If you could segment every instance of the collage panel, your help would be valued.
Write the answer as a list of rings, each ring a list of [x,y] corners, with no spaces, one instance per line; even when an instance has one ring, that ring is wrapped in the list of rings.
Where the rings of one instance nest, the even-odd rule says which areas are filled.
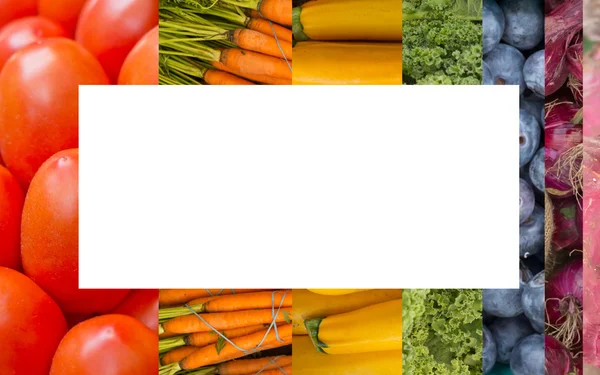
[[[161,289],[159,299],[158,328],[159,338],[158,347],[159,375],[189,374],[204,375],[292,375],[292,290],[248,289]]]
[[[402,0],[293,0],[293,23],[294,53],[296,57],[296,66],[293,76],[293,85],[402,85]]]
[[[598,349],[600,341],[600,313],[599,292],[600,271],[598,266],[600,262],[600,232],[598,232],[600,220],[599,186],[600,164],[600,101],[600,73],[598,61],[600,54],[600,34],[597,3],[590,1],[583,3],[583,93],[585,105],[583,111],[584,122],[583,129],[583,242],[584,249],[583,264],[583,358],[585,375],[600,375],[600,353]]]
[[[546,285],[545,289],[546,311],[546,366],[556,371],[570,371],[577,374],[589,374],[598,373],[588,368],[584,369],[584,346],[586,338],[583,326],[587,307],[584,301],[584,273],[585,255],[590,250],[584,248],[583,225],[584,218],[583,143],[583,4],[581,0],[567,0],[559,2],[546,2],[545,13],[545,108],[544,145],[545,149],[546,235],[545,261]]]
[[[403,84],[411,85],[480,85],[482,81],[482,0],[450,0],[446,1],[420,0],[403,0]]]
[[[483,373],[494,375],[547,375],[545,364],[545,346],[548,339],[545,335],[545,298],[546,256],[549,250],[549,244],[546,240],[549,197],[545,193],[545,153],[544,149],[545,97],[545,17],[545,3],[540,0],[483,0],[483,85],[519,85],[519,231],[520,235],[518,260],[515,250],[515,266],[520,268],[520,289],[483,289]]]
[[[398,289],[294,289],[295,299],[293,310],[293,368],[296,375],[347,375],[354,374],[387,375],[402,373],[402,290]]]
[[[292,0],[191,0],[187,1],[161,0],[159,12],[160,38],[160,47],[159,76],[161,85],[290,85],[292,78]]]
[[[158,290],[102,289],[81,289],[79,283],[79,184],[80,180],[79,125],[79,87],[91,85],[154,85],[158,83],[158,0],[71,0],[1,0],[0,5],[0,375],[157,374]],[[104,199],[103,194],[94,194],[93,199]]]

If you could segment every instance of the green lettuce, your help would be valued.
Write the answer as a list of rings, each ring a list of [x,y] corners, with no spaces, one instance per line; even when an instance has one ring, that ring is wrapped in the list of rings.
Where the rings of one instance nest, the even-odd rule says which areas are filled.
[[[472,290],[418,289],[418,290],[403,290],[403,375],[420,375],[425,374],[448,375],[480,375],[482,371],[482,295],[481,290]]]
[[[481,0],[410,0],[403,2],[403,81],[407,84],[479,85],[482,81],[482,29],[481,20],[482,4]]]

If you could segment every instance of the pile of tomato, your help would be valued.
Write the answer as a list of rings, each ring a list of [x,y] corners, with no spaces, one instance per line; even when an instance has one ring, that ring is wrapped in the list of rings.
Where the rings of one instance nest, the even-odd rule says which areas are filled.
[[[80,290],[78,283],[78,85],[153,85],[158,84],[158,0],[0,0],[0,374],[20,375],[157,374],[157,330],[158,292],[154,290]]]

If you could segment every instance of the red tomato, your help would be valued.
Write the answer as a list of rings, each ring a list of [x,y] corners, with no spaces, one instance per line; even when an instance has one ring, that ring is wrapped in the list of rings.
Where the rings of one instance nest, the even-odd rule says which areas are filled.
[[[0,75],[0,102],[2,106],[0,113],[0,147],[5,164],[25,189],[41,164],[52,155],[61,150],[78,147],[78,84],[108,84],[108,80],[99,63],[83,48],[73,41],[65,38],[49,38],[35,43],[14,54],[5,65]]]
[[[119,75],[118,85],[158,85],[159,36],[158,25],[143,36],[131,51],[124,62]]]
[[[37,0],[0,0],[0,28],[9,22],[16,19],[28,16],[36,15],[37,11]]]
[[[74,35],[77,24],[77,21],[81,10],[86,0],[38,0],[38,6],[39,14],[61,24],[66,31],[71,35]]]
[[[8,59],[17,51],[41,39],[49,37],[58,37],[67,36],[66,32],[60,25],[53,21],[42,17],[34,16],[36,17],[27,17],[13,21],[0,30],[0,71]]]
[[[0,373],[14,375],[48,375],[54,353],[67,329],[66,321],[58,306],[42,289],[26,276],[10,269],[0,267],[0,347]]]
[[[88,0],[83,6],[76,30],[76,40],[93,54],[101,64],[113,83],[117,82],[121,67],[128,54],[142,36],[151,29],[158,24],[158,0]]]
[[[81,314],[104,313],[113,310],[128,294],[129,290],[91,290],[78,288],[78,148],[59,152],[46,161],[40,168],[33,179],[26,196],[23,211],[21,234],[21,253],[24,272],[53,297],[66,314],[76,313]]]
[[[131,317],[123,315],[112,314],[96,317],[85,321],[77,325],[69,331],[59,345],[53,360],[50,375],[96,375],[100,374],[123,375],[156,375],[158,371],[158,336],[140,322]]]
[[[158,332],[158,325],[159,295],[158,290],[134,290],[129,295],[112,313],[131,316],[142,322],[154,332]]]
[[[24,194],[16,179],[10,173],[5,167],[0,166],[0,267],[6,267],[19,270],[21,268],[20,249],[20,239],[21,217],[24,199]]]

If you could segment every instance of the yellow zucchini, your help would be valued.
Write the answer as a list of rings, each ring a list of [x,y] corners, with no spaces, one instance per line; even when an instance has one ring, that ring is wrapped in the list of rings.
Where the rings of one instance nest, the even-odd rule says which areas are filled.
[[[293,339],[293,351],[292,364],[294,375],[398,375],[402,373],[402,351],[393,351],[353,354],[345,354],[333,356],[325,354],[315,351],[310,339],[306,336],[295,336]]]
[[[398,299],[365,307],[354,311],[322,318],[313,318],[305,321],[305,325],[316,349],[327,354],[347,354],[396,350],[402,350],[402,300]]]
[[[310,291],[317,294],[328,295],[345,295],[368,290],[370,289],[307,289]]]
[[[402,41],[402,0],[313,0],[293,9],[292,14],[294,38],[300,41],[312,40],[323,41],[349,40],[386,41]]]
[[[294,289],[293,318],[293,335],[304,335],[308,334],[304,322],[305,319],[320,317],[343,313],[355,310],[371,305],[391,300],[402,298],[402,289],[377,289],[354,293],[349,295],[333,296],[321,295],[313,293],[305,289]]]
[[[398,43],[335,42],[317,42],[309,41],[297,43],[293,50],[294,59],[295,63],[292,76],[292,84],[297,85],[397,85],[402,84],[402,45]]]

